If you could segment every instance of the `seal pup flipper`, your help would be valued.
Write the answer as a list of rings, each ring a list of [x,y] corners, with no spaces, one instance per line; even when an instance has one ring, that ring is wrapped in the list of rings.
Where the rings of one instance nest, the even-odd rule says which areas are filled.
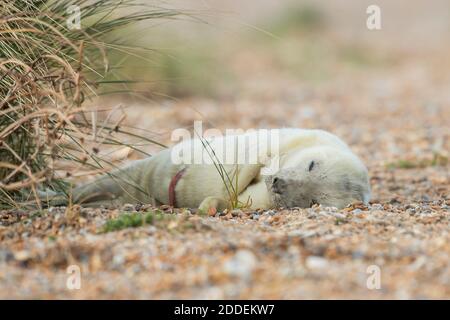
[[[155,204],[158,202],[150,195],[150,185],[147,181],[152,179],[152,169],[155,163],[151,157],[143,160],[136,160],[131,164],[122,168],[116,169],[108,173],[103,175],[92,181],[76,187],[68,191],[68,194],[59,193],[49,190],[39,191],[39,196],[42,203],[47,206],[64,206],[70,203],[83,204],[87,206],[115,206],[127,203],[146,203]]]
[[[80,186],[76,188],[72,191],[73,201],[76,203],[84,204],[105,202],[105,204],[120,203],[153,203],[154,200],[150,193],[148,180],[151,179],[151,174],[147,174],[153,167],[153,157],[141,160],[137,160],[125,167],[114,170],[98,178],[93,181]]]
[[[222,211],[228,208],[229,204],[229,202],[224,199],[217,197],[206,197],[201,203],[199,206],[198,210],[203,213],[208,213],[212,210],[218,211]]]

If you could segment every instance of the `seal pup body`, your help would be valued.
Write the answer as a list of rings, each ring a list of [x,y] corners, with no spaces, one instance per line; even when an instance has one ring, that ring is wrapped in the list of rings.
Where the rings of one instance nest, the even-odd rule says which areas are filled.
[[[111,172],[90,183],[75,188],[72,192],[72,198],[75,203],[83,203],[87,205],[118,205],[126,203],[150,203],[156,205],[169,204],[171,195],[169,190],[173,189],[178,207],[198,207],[203,210],[211,208],[223,209],[229,205],[230,187],[223,180],[224,174],[232,178],[232,183],[240,203],[247,204],[250,208],[293,207],[308,207],[315,203],[341,208],[354,201],[367,202],[371,196],[367,169],[345,143],[333,134],[320,130],[294,129],[279,129],[265,130],[263,134],[275,135],[279,141],[276,152],[258,138],[263,130],[257,130],[241,135],[232,135],[206,140],[194,139],[182,142],[149,158],[136,161],[125,167]],[[226,162],[222,166],[222,175],[215,162],[193,164],[174,161],[174,155],[191,152],[193,156],[204,155],[206,149],[214,150],[214,155],[222,155],[221,160],[231,153],[237,158],[235,163]],[[253,162],[243,162],[238,159],[249,155],[253,156]],[[240,145],[232,142],[242,138],[248,142]],[[178,175],[175,185],[173,178]]]

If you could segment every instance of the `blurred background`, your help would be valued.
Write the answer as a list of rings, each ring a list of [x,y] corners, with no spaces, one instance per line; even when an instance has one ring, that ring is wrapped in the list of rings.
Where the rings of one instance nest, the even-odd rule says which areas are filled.
[[[114,35],[133,48],[126,54],[118,50],[109,57],[118,65],[111,78],[133,80],[125,85],[109,86],[104,90],[110,94],[92,102],[97,109],[113,110],[107,117],[119,119],[120,125],[164,144],[171,145],[170,134],[176,128],[192,128],[194,120],[203,120],[204,129],[288,127],[317,128],[328,130],[343,138],[368,165],[372,175],[376,177],[378,169],[397,168],[421,169],[425,167],[448,164],[450,99],[450,3],[444,0],[426,1],[376,1],[381,10],[381,30],[368,30],[366,23],[369,16],[366,10],[374,1],[257,1],[217,0],[158,2],[184,13],[170,20],[156,20],[152,23],[145,22]],[[112,155],[124,161],[145,156],[129,147]],[[150,154],[161,148],[153,143],[133,142]]]
[[[118,73],[134,80],[145,80],[153,83],[140,86],[142,93],[148,96],[169,95],[175,97],[197,96],[232,99],[257,85],[248,83],[275,76],[313,83],[321,83],[335,80],[341,72],[393,68],[408,62],[408,58],[420,58],[424,55],[443,50],[447,46],[450,30],[449,6],[448,1],[380,1],[376,3],[381,9],[382,29],[373,31],[366,28],[367,10],[372,1],[336,1],[331,4],[326,1],[245,1],[226,1],[212,0],[192,1],[161,2],[186,14],[169,21],[156,20],[152,25],[145,21],[137,28],[123,30],[124,43],[144,48],[152,48],[149,54],[139,51],[134,55],[124,56],[123,52],[116,53],[115,59],[121,59],[122,66]],[[138,54],[144,59],[137,59]]]

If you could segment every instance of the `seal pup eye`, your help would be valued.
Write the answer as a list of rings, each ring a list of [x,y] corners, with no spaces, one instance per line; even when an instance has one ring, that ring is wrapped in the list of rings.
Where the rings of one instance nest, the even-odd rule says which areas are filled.
[[[309,165],[308,171],[310,171],[308,172],[312,171],[313,167],[314,169],[315,162],[313,161],[311,161]]]

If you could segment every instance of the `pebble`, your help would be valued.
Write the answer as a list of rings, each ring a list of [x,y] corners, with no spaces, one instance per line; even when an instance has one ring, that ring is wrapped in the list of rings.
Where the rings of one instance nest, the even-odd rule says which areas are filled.
[[[375,204],[369,204],[368,208],[370,209],[368,210],[383,210],[383,206],[382,205],[378,203],[373,203]]]
[[[244,249],[241,249],[236,252],[232,258],[225,262],[224,266],[223,266],[225,273],[232,276],[236,276],[242,279],[246,280],[250,280],[252,277],[252,273],[257,265],[257,261],[256,257],[252,251]]]
[[[14,254],[10,251],[7,249],[0,249],[0,263],[5,263],[14,258]]]
[[[328,267],[329,265],[329,261],[326,259],[322,257],[316,256],[308,256],[306,259],[305,263],[307,268],[314,270],[317,269],[324,269]]]
[[[14,258],[18,261],[24,261],[29,259],[30,257],[30,252],[29,252],[25,250],[21,250],[14,253]]]
[[[234,217],[242,216],[240,215],[243,213],[242,210],[236,209],[235,209],[231,211],[231,215]]]
[[[135,206],[131,204],[126,204],[122,206],[122,210],[125,211],[129,212],[131,211],[135,211]]]

